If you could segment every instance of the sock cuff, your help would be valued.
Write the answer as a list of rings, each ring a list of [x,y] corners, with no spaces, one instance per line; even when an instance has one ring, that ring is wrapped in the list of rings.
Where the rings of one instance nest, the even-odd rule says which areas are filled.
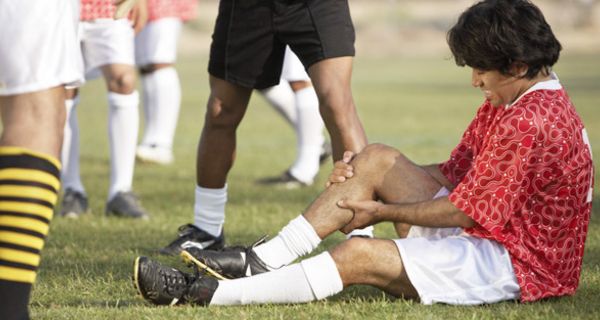
[[[110,107],[114,108],[127,107],[138,107],[140,99],[139,96],[139,91],[135,90],[128,94],[122,94],[114,92],[108,92],[108,99]]]
[[[13,168],[34,169],[43,171],[52,175],[58,178],[60,174],[61,165],[60,160],[51,155],[21,147],[11,146],[0,146],[0,156],[2,160],[0,162],[0,169]]]
[[[318,235],[316,231],[313,226],[309,223],[303,215],[300,215],[291,221],[290,220],[290,225],[294,226],[301,229],[306,238],[312,244],[314,249],[319,245],[322,239]]]
[[[316,299],[323,299],[343,291],[343,283],[334,260],[328,252],[326,252],[309,259],[302,261],[301,265],[304,271],[305,276],[311,288]]]

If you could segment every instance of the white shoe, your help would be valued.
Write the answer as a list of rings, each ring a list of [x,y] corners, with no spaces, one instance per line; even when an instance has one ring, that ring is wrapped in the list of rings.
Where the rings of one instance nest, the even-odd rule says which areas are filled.
[[[136,158],[140,161],[149,163],[153,163],[162,165],[166,165],[171,164],[174,160],[173,152],[169,149],[163,148],[153,145],[139,145],[136,150]]]

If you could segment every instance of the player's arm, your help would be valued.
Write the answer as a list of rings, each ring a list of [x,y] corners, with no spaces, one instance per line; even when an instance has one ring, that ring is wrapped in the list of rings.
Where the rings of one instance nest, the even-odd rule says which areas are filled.
[[[447,196],[416,203],[394,204],[385,204],[375,201],[357,201],[345,199],[338,202],[338,206],[354,211],[354,216],[347,226],[341,229],[342,232],[349,232],[355,229],[364,227],[386,221],[428,227],[455,227],[470,228],[476,225],[475,221],[453,205],[449,200]]]

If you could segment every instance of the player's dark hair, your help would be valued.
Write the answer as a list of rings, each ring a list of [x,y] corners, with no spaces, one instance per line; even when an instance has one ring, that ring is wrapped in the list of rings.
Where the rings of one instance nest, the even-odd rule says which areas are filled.
[[[541,71],[547,74],[558,59],[562,48],[545,19],[539,8],[527,0],[484,0],[472,6],[462,13],[457,22],[447,33],[447,41],[458,66],[468,66],[486,71],[496,70],[506,75],[512,75],[509,70],[514,63],[523,63],[528,66],[528,70],[524,77],[530,79],[534,77]]]

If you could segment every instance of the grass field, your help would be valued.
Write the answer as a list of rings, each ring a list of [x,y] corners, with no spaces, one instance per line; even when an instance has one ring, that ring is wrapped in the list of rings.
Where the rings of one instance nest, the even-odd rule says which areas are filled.
[[[166,167],[139,164],[136,168],[134,187],[152,217],[149,221],[133,221],[103,216],[109,174],[105,93],[102,81],[92,82],[82,90],[82,102],[78,110],[82,134],[81,161],[83,180],[90,197],[92,213],[77,220],[55,218],[43,257],[40,274],[32,297],[31,313],[34,319],[291,319],[559,319],[600,319],[600,221],[599,192],[594,193],[595,206],[589,231],[580,288],[575,296],[529,304],[507,303],[479,307],[427,306],[392,298],[370,287],[354,287],[326,301],[291,306],[191,307],[160,308],[149,305],[136,295],[130,281],[133,258],[138,255],[148,255],[174,238],[178,226],[191,221],[192,213],[196,147],[203,120],[207,90],[206,57],[183,57],[178,65],[183,84],[183,104],[175,145],[176,163]],[[380,59],[356,58],[353,86],[354,93],[370,142],[381,142],[397,147],[418,163],[442,162],[458,140],[482,99],[481,92],[470,87],[470,70],[456,67],[451,60],[440,58],[420,58]],[[229,201],[225,229],[229,244],[247,244],[264,234],[274,235],[290,219],[298,215],[322,188],[331,164],[324,166],[315,186],[293,192],[255,185],[255,179],[284,171],[294,158],[295,142],[293,133],[259,96],[255,96],[239,131],[237,162],[229,176]],[[588,129],[595,154],[600,155],[600,58],[591,56],[565,56],[555,68],[575,103]],[[393,238],[393,229],[387,225],[376,226],[376,236]],[[318,251],[325,250],[344,238],[337,234],[320,245]],[[176,258],[160,258],[161,261],[181,265]]]

